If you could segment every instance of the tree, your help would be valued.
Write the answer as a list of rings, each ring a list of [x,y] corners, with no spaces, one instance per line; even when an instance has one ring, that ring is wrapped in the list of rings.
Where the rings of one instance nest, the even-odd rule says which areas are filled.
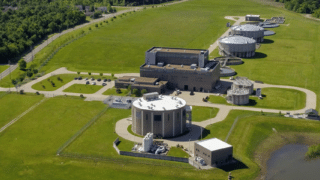
[[[88,72],[89,77],[91,74],[91,72]]]
[[[129,84],[127,88],[131,93],[131,85]]]
[[[32,77],[33,73],[31,70],[28,70],[27,73],[27,75],[29,78]]]
[[[112,78],[114,78],[114,73],[111,73]]]
[[[141,92],[142,95],[148,92],[147,91],[146,89],[142,89]]]
[[[78,75],[80,75],[80,72],[77,72]]]
[[[17,80],[13,79],[12,80],[12,84],[15,85],[17,84]]]
[[[89,11],[92,12],[94,12],[94,6],[90,6],[90,7]]]
[[[89,27],[89,30],[91,30],[91,27]]]
[[[119,88],[117,88],[116,91],[117,94],[120,94],[121,93],[121,89]]]
[[[96,29],[98,26],[98,24],[95,24]]]
[[[133,94],[137,97],[138,97],[140,93],[138,89],[134,88],[132,91],[132,95]]]
[[[27,63],[26,62],[24,59],[20,59],[18,63],[19,65],[20,70],[25,70],[26,68]]]

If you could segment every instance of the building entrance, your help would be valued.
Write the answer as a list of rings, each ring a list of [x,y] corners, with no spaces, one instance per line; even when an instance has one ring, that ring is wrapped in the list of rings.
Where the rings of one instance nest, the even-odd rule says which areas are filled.
[[[188,85],[184,85],[184,90],[188,90]]]

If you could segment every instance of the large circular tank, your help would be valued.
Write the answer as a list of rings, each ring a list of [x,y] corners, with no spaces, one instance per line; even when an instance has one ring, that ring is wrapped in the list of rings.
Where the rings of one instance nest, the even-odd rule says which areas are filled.
[[[227,102],[235,105],[244,105],[249,103],[249,89],[242,88],[244,89],[231,89],[227,91],[227,96],[226,98]]]
[[[264,34],[264,28],[259,26],[249,24],[245,24],[243,25],[235,26],[231,27],[231,35],[238,35],[246,37],[255,39],[257,43],[263,42]]]
[[[167,138],[176,136],[180,135],[184,133],[186,129],[186,111],[185,109],[186,105],[186,101],[178,97],[158,95],[153,98],[140,98],[133,102],[132,107],[132,131],[137,134],[144,136],[150,132],[159,137]]]
[[[256,42],[254,39],[246,37],[240,36],[229,36],[227,37],[226,37],[219,39],[218,43],[219,47],[219,54],[223,56],[228,56],[230,55],[238,57],[253,57],[255,54],[256,46]]]
[[[249,94],[252,94],[253,93],[253,89],[254,85],[253,82],[249,80],[245,77],[239,77],[238,75],[234,81],[232,87],[234,89],[238,89],[245,88],[249,90]]]

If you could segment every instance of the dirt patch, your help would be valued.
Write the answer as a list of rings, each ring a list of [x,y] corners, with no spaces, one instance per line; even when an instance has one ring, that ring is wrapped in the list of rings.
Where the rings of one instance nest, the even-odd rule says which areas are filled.
[[[313,145],[319,143],[320,139],[320,134],[314,133],[297,133],[289,132],[287,133],[275,133],[262,142],[258,147],[254,154],[254,161],[260,166],[261,170],[259,176],[255,179],[264,179],[267,172],[267,162],[270,158],[273,152],[279,149],[285,145],[292,144],[298,144]]]

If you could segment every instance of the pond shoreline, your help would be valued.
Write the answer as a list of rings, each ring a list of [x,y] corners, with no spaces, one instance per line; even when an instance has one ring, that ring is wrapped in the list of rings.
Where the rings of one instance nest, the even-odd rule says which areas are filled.
[[[275,133],[260,143],[253,156],[254,161],[258,164],[260,168],[261,168],[260,173],[255,179],[264,179],[266,178],[267,170],[267,163],[270,158],[273,154],[273,153],[281,148],[286,145],[293,144],[298,144],[310,146],[313,145],[318,144],[320,140],[320,135],[316,133],[297,133],[290,132],[286,133]]]

